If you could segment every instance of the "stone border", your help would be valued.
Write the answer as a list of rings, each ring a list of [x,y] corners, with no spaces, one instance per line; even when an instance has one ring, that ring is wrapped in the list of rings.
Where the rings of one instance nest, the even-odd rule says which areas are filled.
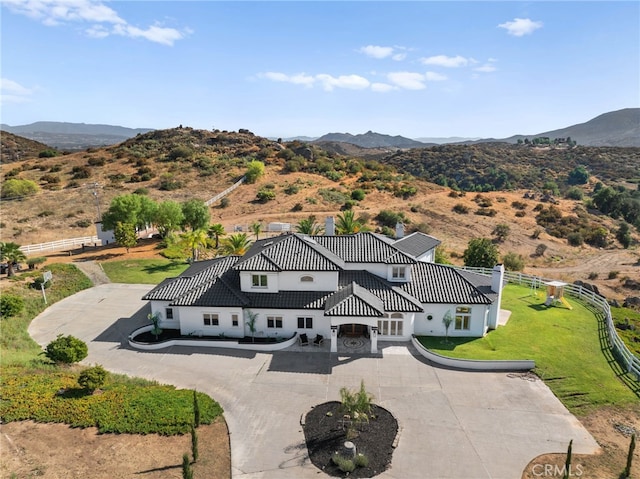
[[[411,341],[421,355],[430,361],[439,365],[455,369],[481,371],[527,371],[535,368],[535,361],[531,360],[479,360],[452,358],[443,356],[427,349],[416,339],[415,335],[412,335]]]
[[[228,340],[221,341],[196,339],[172,339],[157,343],[144,343],[138,342],[133,339],[136,335],[153,330],[153,325],[147,325],[133,331],[128,337],[128,343],[132,348],[146,351],[157,350],[173,346],[189,346],[215,348],[222,348],[240,350],[263,351],[271,352],[285,349],[295,344],[297,340],[297,334],[288,340],[280,342],[263,344],[255,343],[240,343]]]

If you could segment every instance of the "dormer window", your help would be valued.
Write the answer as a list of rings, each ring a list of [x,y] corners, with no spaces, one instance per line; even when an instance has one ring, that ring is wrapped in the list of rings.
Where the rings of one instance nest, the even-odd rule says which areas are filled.
[[[398,281],[402,281],[406,279],[406,266],[393,266],[392,269],[392,279]]]
[[[252,287],[255,288],[267,288],[267,275],[263,274],[253,274],[252,277]]]
[[[307,275],[300,277],[300,282],[305,283],[313,283],[314,281],[314,280],[313,276]]]

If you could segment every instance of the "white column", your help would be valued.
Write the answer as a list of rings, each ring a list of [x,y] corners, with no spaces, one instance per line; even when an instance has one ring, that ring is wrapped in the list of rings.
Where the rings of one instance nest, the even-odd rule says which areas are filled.
[[[331,350],[329,351],[337,353],[338,328],[338,326],[331,326]]]
[[[378,352],[377,347],[377,342],[378,328],[377,326],[373,326],[372,328],[371,326],[371,353],[374,354]]]

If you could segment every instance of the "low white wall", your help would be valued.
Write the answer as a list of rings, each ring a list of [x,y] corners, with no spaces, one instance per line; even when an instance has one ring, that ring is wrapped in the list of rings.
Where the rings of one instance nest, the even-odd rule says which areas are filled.
[[[427,359],[437,364],[455,369],[473,370],[480,371],[517,371],[530,370],[536,367],[534,360],[475,360],[452,358],[443,356],[428,350],[417,340],[415,336],[412,336],[412,342],[420,354]]]
[[[133,348],[141,350],[156,350],[166,348],[172,346],[191,346],[242,350],[265,351],[276,351],[285,349],[295,344],[297,340],[297,334],[288,340],[277,343],[240,343],[228,340],[223,341],[209,340],[183,339],[174,339],[165,341],[161,343],[140,343],[133,340],[134,337],[144,332],[151,331],[153,325],[148,325],[140,328],[131,333],[128,338],[129,345]]]

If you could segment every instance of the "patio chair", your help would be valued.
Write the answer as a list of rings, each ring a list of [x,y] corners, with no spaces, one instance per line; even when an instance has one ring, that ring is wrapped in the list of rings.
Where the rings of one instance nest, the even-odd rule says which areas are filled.
[[[324,339],[322,335],[318,334],[314,340],[313,341],[313,345],[318,347],[322,344],[323,344]]]
[[[300,346],[305,346],[309,344],[309,341],[308,337],[306,333],[303,333],[298,336],[298,341]]]

